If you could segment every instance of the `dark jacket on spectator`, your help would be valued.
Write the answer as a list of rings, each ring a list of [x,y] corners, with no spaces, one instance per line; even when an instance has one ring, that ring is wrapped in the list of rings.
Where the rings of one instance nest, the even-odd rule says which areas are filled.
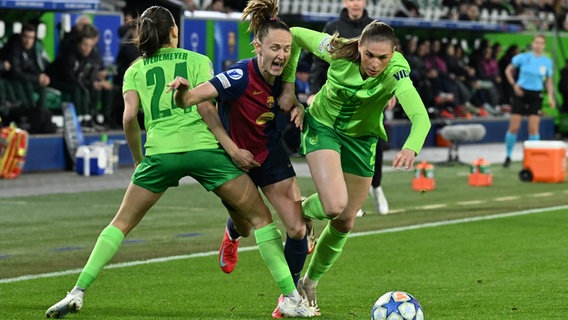
[[[90,90],[97,79],[98,71],[104,69],[103,61],[98,53],[94,49],[88,57],[82,57],[75,46],[69,46],[67,51],[62,51],[48,69],[47,72],[51,79],[62,82],[78,83],[84,88]]]
[[[338,19],[328,22],[322,31],[331,35],[338,31],[340,37],[347,38],[359,37],[366,26],[375,19],[368,17],[368,13],[365,9],[363,15],[359,20],[353,20],[349,19],[347,8],[343,8]],[[311,69],[310,80],[312,94],[316,93],[321,89],[327,78],[327,72],[329,64],[322,60],[314,56],[314,57]]]
[[[39,81],[39,75],[44,72],[49,62],[46,56],[43,55],[40,47],[36,43],[31,49],[27,50],[22,46],[21,41],[15,41],[12,47],[8,49],[10,60],[12,67],[10,72],[10,76],[12,79],[29,82],[37,85]]]

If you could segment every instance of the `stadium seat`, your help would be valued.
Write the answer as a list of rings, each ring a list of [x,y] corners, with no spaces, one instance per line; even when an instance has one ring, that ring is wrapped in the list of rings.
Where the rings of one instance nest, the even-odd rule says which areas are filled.
[[[12,24],[12,32],[13,34],[17,34],[21,33],[22,27],[23,26],[21,22],[17,21]]]

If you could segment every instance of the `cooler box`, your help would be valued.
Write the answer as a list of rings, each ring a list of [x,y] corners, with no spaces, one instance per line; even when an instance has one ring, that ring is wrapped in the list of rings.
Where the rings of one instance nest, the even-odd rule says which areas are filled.
[[[104,175],[108,162],[108,153],[104,145],[91,145],[87,146],[81,146],[77,149],[76,156],[76,170],[78,174],[88,176],[94,175],[92,176]]]
[[[536,182],[562,182],[566,180],[566,144],[561,141],[524,141],[524,155],[523,166],[524,170],[528,171],[530,176],[532,177],[531,181]]]

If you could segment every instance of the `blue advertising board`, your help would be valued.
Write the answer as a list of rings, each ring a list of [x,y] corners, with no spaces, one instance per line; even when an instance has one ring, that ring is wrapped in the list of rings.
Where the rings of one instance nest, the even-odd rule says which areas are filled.
[[[99,30],[100,36],[97,46],[102,59],[106,67],[114,65],[116,57],[118,54],[120,43],[120,38],[118,34],[118,30],[122,22],[122,16],[115,14],[97,14],[93,16],[93,23],[97,28]]]
[[[207,55],[206,41],[207,29],[207,20],[189,19],[185,19],[183,23],[183,41],[180,45],[185,49],[205,55]]]
[[[214,64],[215,73],[219,73],[225,70],[237,61],[238,61],[238,48],[237,44],[238,30],[238,21],[215,21],[214,24],[215,53]]]

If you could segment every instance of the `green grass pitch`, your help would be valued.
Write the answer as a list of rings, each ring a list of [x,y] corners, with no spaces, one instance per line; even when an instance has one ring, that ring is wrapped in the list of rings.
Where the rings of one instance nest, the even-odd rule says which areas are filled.
[[[412,172],[385,172],[383,186],[394,214],[383,216],[375,214],[370,197],[363,207],[369,214],[359,219],[340,259],[318,285],[318,301],[322,311],[321,319],[369,319],[372,305],[383,292],[401,289],[412,294],[421,302],[427,319],[564,319],[568,311],[566,284],[566,226],[568,222],[567,189],[565,183],[555,184],[520,183],[516,175],[521,165],[516,164],[508,170],[493,166],[494,183],[492,187],[476,188],[467,185],[468,167],[436,167],[437,189],[422,194],[411,189]],[[226,214],[215,196],[194,185],[186,185],[170,190],[128,237],[111,264],[87,292],[81,313],[68,315],[70,319],[269,319],[279,292],[254,246],[254,239],[244,239],[237,269],[229,276],[218,269],[216,253],[222,236]],[[73,285],[99,233],[115,214],[124,190],[0,199],[0,319],[43,319],[46,308],[61,299]],[[303,195],[315,191],[309,178],[299,178]],[[321,231],[325,222],[317,222],[317,230]]]

